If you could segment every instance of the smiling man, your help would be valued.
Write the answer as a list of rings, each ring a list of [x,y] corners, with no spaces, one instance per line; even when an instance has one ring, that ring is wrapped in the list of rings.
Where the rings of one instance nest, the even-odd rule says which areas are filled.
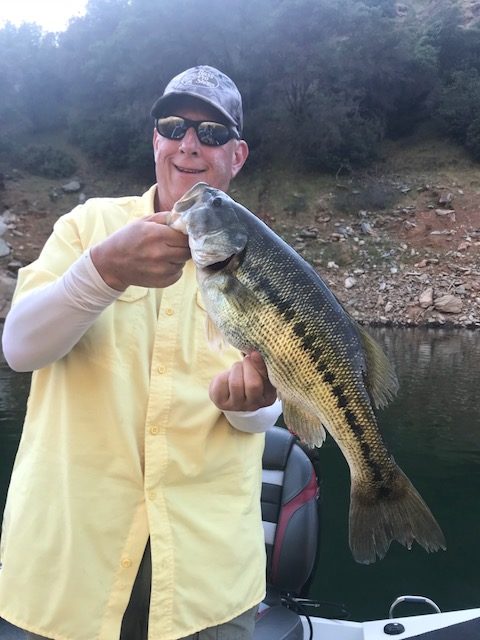
[[[156,640],[199,639],[247,640],[252,636],[256,606],[264,596],[264,547],[259,498],[264,431],[275,422],[281,410],[261,357],[256,352],[244,357],[231,347],[219,352],[210,350],[205,337],[206,314],[198,290],[186,236],[165,225],[169,210],[184,192],[200,180],[225,191],[248,157],[248,145],[241,139],[243,122],[241,96],[232,80],[213,67],[192,67],[173,79],[151,109],[155,124],[153,142],[157,182],[142,196],[91,199],[59,219],[38,260],[20,271],[13,307],[6,321],[3,336],[4,353],[12,369],[34,372],[24,429],[10,485],[2,534],[2,563],[0,571],[0,616],[29,631],[28,637],[68,640]]]

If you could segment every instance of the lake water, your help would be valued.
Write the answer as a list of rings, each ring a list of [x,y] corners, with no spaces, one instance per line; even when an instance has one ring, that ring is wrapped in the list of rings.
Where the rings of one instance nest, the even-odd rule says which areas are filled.
[[[395,365],[400,382],[400,391],[394,402],[379,414],[379,421],[393,455],[429,505],[445,533],[448,550],[429,555],[416,545],[410,552],[394,542],[385,559],[369,566],[358,565],[352,559],[348,545],[349,475],[347,465],[330,437],[320,451],[322,474],[322,528],[317,571],[311,586],[310,596],[319,600],[345,606],[353,620],[387,617],[390,604],[399,595],[409,594],[424,595],[434,600],[442,610],[480,606],[480,505],[480,395],[478,391],[480,376],[480,334],[475,332],[412,329],[408,330],[371,330],[384,346]],[[20,435],[29,383],[29,375],[12,373],[5,364],[0,365],[0,514],[3,510],[8,481]],[[324,606],[319,613],[336,613],[336,608]],[[408,613],[405,608],[399,609],[398,614]]]

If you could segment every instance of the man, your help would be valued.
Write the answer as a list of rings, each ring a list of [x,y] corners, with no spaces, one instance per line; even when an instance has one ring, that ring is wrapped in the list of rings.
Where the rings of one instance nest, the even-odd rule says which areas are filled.
[[[260,433],[274,423],[279,413],[277,398],[258,352],[242,358],[236,350],[212,351],[205,340],[205,312],[198,290],[186,237],[165,225],[167,213],[189,187],[201,180],[225,191],[248,157],[248,146],[242,138],[242,109],[239,91],[229,77],[211,67],[194,67],[174,78],[152,108],[155,126],[153,142],[157,184],[141,197],[91,199],[59,219],[38,260],[20,271],[14,302],[4,328],[4,353],[10,365],[16,370],[34,370],[24,429],[11,480],[2,535],[2,566],[0,572],[0,616],[30,632],[30,637],[69,640],[152,640],[201,639],[245,640],[251,637],[256,606],[264,595],[264,549],[259,496],[263,437]]]

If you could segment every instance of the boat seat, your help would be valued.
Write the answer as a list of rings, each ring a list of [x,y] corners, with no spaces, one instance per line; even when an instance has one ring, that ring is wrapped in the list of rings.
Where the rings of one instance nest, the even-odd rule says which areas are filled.
[[[319,530],[319,511],[318,507],[319,487],[318,480],[313,464],[294,436],[284,428],[274,427],[267,432],[262,465],[263,469],[261,502],[267,557],[267,595],[259,610],[253,640],[303,640],[303,626],[299,614],[288,606],[288,600],[295,597],[301,597],[314,569],[317,553]]]

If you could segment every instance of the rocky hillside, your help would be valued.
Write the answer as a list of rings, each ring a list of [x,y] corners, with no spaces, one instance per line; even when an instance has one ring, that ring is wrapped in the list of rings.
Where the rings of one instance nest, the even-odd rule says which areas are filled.
[[[384,148],[384,159],[367,173],[350,176],[309,176],[272,170],[268,174],[248,173],[235,184],[232,195],[257,213],[314,266],[350,312],[362,323],[375,324],[480,327],[480,168],[469,160],[461,150],[429,138],[418,136]],[[57,217],[88,197],[142,192],[147,186],[122,175],[106,176],[84,161],[74,179],[61,181],[38,178],[12,167],[0,166],[3,178],[0,183],[0,313],[3,317],[8,310],[18,268],[36,258]]]

